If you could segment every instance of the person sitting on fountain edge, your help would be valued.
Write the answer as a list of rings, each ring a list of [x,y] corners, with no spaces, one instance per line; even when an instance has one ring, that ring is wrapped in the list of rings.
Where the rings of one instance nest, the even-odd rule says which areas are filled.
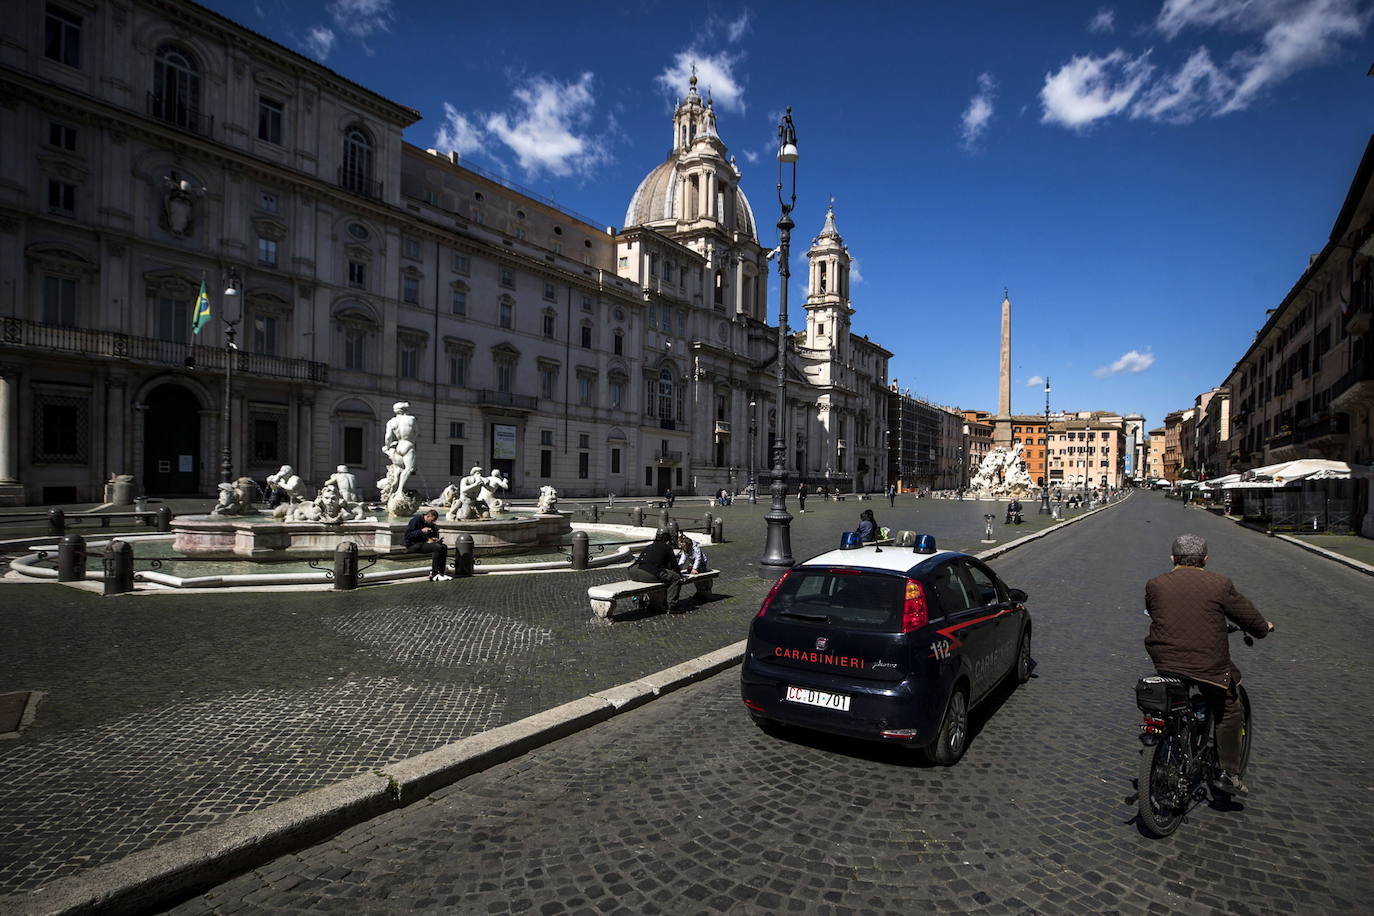
[[[1005,524],[1021,524],[1023,508],[1021,502],[1013,495],[1007,506]]]
[[[432,508],[416,514],[409,522],[404,537],[407,552],[416,553],[429,553],[431,557],[430,581],[448,581],[451,577],[446,574],[447,566],[447,546],[442,540],[437,521],[438,511]]]

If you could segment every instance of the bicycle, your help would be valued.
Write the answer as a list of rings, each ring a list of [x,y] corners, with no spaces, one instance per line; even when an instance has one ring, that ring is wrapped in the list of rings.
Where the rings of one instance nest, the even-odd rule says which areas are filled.
[[[1177,677],[1157,674],[1140,678],[1136,688],[1137,704],[1144,717],[1139,736],[1142,743],[1137,782],[1137,806],[1142,825],[1155,838],[1164,838],[1174,833],[1191,807],[1207,799],[1210,786],[1221,776],[1216,749],[1213,717],[1195,682]],[[1243,776],[1248,760],[1252,736],[1251,706],[1243,684],[1236,687],[1244,712],[1241,739],[1239,777]],[[1215,800],[1229,800],[1230,796],[1212,789]],[[1228,624],[1228,635],[1241,628]],[[1243,642],[1253,646],[1253,639],[1247,634]]]

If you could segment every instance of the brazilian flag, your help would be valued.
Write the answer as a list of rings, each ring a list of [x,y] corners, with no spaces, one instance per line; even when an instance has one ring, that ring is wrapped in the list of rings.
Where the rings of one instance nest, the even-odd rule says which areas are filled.
[[[193,312],[192,321],[193,334],[199,334],[201,330],[211,320],[211,310],[204,279],[203,279]]]

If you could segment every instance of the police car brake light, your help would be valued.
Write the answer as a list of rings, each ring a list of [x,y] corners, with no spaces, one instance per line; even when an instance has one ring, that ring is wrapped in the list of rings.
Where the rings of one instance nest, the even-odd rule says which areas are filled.
[[[924,627],[928,621],[928,613],[924,591],[920,583],[915,579],[907,578],[903,606],[902,627],[901,632],[906,633]]]
[[[789,576],[792,570],[788,569],[775,581],[762,604],[757,616],[763,617],[777,592]]]

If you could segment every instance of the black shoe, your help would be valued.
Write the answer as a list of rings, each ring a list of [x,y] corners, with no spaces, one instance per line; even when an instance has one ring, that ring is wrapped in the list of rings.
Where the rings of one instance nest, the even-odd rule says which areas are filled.
[[[1223,771],[1212,781],[1211,785],[1214,791],[1230,796],[1248,794],[1249,790],[1238,775]]]

